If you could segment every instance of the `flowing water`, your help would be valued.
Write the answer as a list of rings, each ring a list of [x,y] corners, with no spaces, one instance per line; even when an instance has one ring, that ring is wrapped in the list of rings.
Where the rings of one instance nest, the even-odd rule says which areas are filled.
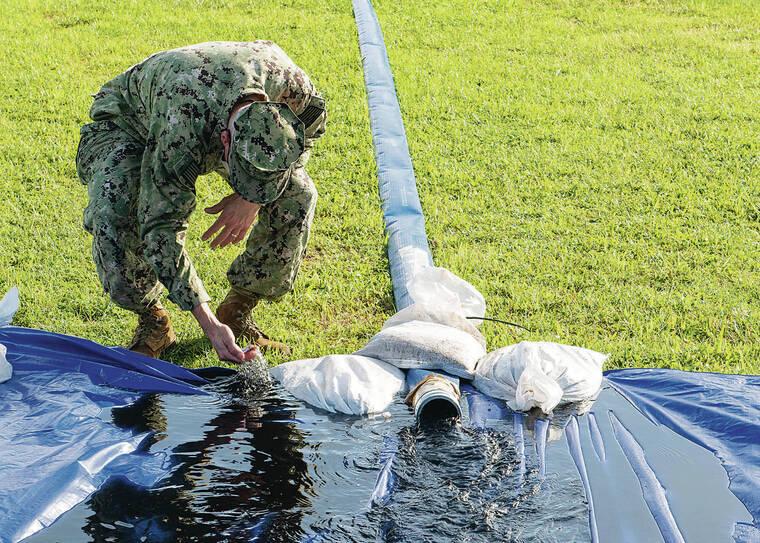
[[[566,542],[590,540],[587,505],[578,475],[568,454],[552,454],[550,470],[541,468],[528,427],[524,443],[516,443],[512,419],[495,423],[487,432],[468,427],[466,414],[461,424],[447,424],[419,429],[408,407],[399,400],[383,415],[362,418],[330,414],[309,408],[274,385],[263,383],[253,375],[247,381],[237,377],[219,377],[209,386],[212,396],[148,395],[129,407],[116,408],[104,414],[120,427],[156,432],[143,444],[146,452],[166,454],[167,476],[153,488],[138,488],[121,479],[113,479],[49,528],[25,541],[34,542],[309,542],[503,542]],[[392,466],[393,489],[380,505],[370,506],[370,499],[382,465],[380,461],[397,449]],[[525,448],[525,456],[518,454],[518,446]]]

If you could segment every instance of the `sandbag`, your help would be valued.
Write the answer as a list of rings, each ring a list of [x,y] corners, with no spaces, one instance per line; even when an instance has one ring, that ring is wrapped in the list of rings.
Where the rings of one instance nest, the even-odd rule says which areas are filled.
[[[470,334],[459,329],[432,322],[416,321],[409,321],[382,330],[370,339],[365,347],[354,354],[376,358],[402,369],[419,369],[438,370],[449,374],[468,379],[472,378],[476,363],[485,353],[485,348]]]
[[[12,375],[12,367],[6,358],[7,350],[4,344],[0,344],[0,383],[3,383],[11,379]]]
[[[0,302],[0,326],[4,326],[9,325],[12,321],[13,317],[19,306],[19,302],[18,289],[13,286]],[[4,345],[0,344],[0,383],[4,383],[12,378],[12,367],[6,358],[7,349]]]
[[[558,403],[586,400],[595,396],[601,385],[603,364],[608,355],[583,348],[548,342],[523,342],[502,348],[487,354],[477,362],[473,383],[476,388],[488,395],[506,400],[511,408],[522,412],[536,405],[548,414]],[[557,386],[550,385],[550,380]]]
[[[563,392],[557,382],[545,374],[540,367],[533,365],[526,366],[518,380],[514,398],[507,401],[508,406],[515,411],[528,411],[534,407],[537,407],[546,413],[550,413],[562,400]]]
[[[407,291],[414,302],[437,308],[442,311],[459,312],[465,317],[476,317],[481,318],[485,316],[486,308],[485,300],[481,293],[470,284],[457,276],[447,269],[439,267],[429,267],[418,272],[407,284]],[[482,321],[476,319],[475,324],[480,324]]]
[[[0,326],[5,326],[11,324],[13,317],[19,306],[19,296],[17,287],[12,287],[0,301]]]
[[[384,411],[392,402],[395,396],[405,390],[405,376],[400,370],[379,360],[355,355],[329,355],[324,357],[292,361],[275,366],[269,370],[273,378],[280,382],[287,391],[300,400],[328,411],[357,415],[362,415]]]
[[[467,319],[458,311],[454,311],[449,308],[444,307],[443,309],[437,306],[424,303],[415,303],[398,312],[385,321],[382,329],[412,321],[421,321],[437,323],[459,329],[473,336],[483,348],[486,349],[486,341],[484,336],[477,328],[472,320]]]

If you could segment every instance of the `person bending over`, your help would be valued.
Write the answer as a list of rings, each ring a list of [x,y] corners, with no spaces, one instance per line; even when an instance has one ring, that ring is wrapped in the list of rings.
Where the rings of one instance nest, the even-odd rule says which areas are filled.
[[[241,363],[247,356],[235,342],[241,337],[265,348],[287,351],[287,346],[266,336],[252,319],[251,311],[261,299],[276,299],[292,289],[307,244],[318,192],[304,168],[314,142],[324,133],[326,119],[325,102],[308,77],[277,45],[266,40],[240,43],[209,42],[156,53],[105,84],[95,95],[89,114],[93,122],[83,125],[76,161],[78,175],[88,190],[89,202],[84,211],[84,227],[93,237],[92,254],[102,286],[116,304],[139,315],[138,326],[128,348],[154,358],[177,341],[167,312],[158,301],[164,284],[169,298],[183,310],[191,311],[221,359]],[[195,184],[197,177],[217,170],[228,182],[233,192],[204,211],[220,216],[201,238],[215,248],[245,241],[245,250],[233,260],[228,270],[229,292],[213,314],[209,307],[210,299],[184,248],[189,219],[196,205]]]

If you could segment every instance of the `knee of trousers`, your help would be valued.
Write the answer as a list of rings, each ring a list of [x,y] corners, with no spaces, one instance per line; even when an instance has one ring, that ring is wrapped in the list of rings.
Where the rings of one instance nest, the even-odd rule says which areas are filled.
[[[162,288],[149,264],[142,258],[138,248],[131,245],[128,239],[119,239],[107,234],[96,231],[94,235],[92,250],[92,255],[101,285],[113,302],[124,309],[140,313],[159,298]]]

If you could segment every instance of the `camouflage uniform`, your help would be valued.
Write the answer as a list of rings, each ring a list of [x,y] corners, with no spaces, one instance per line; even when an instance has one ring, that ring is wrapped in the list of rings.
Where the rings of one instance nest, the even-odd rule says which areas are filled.
[[[306,74],[274,43],[263,41],[240,43],[213,42],[157,53],[108,82],[96,94],[89,114],[93,122],[82,127],[76,165],[81,181],[88,186],[89,203],[84,212],[84,228],[93,235],[93,256],[101,283],[116,304],[139,313],[158,299],[162,282],[168,289],[169,298],[185,311],[210,300],[184,248],[189,218],[196,206],[195,183],[197,176],[215,171],[227,177],[221,162],[223,147],[219,137],[235,104],[249,95],[265,95],[268,101],[287,104],[295,115],[300,115],[319,95]],[[302,153],[274,188],[262,177],[252,189],[262,207],[243,253],[234,260],[227,274],[233,288],[254,297],[271,298],[281,296],[292,288],[307,242],[316,202],[316,188],[304,168],[314,141],[324,133],[325,113],[306,126]]]

